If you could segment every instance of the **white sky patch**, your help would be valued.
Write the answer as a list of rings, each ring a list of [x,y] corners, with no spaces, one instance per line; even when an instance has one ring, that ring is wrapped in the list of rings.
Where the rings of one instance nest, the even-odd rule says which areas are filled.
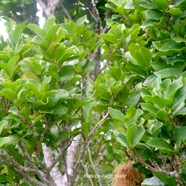
[[[6,26],[4,25],[5,21],[4,19],[0,19],[0,31],[1,29],[0,33],[4,38],[5,41],[8,37],[8,34],[6,30]]]
[[[6,26],[4,24],[6,21],[4,19],[0,18],[0,35],[2,35],[5,41],[6,40],[8,39],[8,34],[6,30]],[[42,11],[41,7],[37,4],[37,7],[38,11],[36,15],[39,17],[39,26],[42,28],[44,24],[45,20],[45,19],[42,15]]]
[[[42,14],[43,14],[42,8],[41,8],[39,4],[37,4],[37,7],[38,11],[36,15],[39,17],[39,25],[42,29],[45,21],[45,19]]]

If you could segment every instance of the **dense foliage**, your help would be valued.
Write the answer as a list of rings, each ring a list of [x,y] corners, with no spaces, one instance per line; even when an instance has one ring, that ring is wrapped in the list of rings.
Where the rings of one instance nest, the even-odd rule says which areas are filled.
[[[185,121],[186,109],[186,61],[185,57],[186,27],[186,0],[109,0],[100,5],[100,16],[105,12],[110,16],[104,23],[104,19],[98,30],[89,16],[80,17],[83,11],[74,20],[57,18],[51,18],[46,21],[43,28],[31,23],[36,21],[29,21],[18,24],[9,34],[9,41],[1,39],[0,66],[1,71],[0,84],[0,158],[0,185],[50,185],[54,184],[50,173],[53,167],[57,167],[63,175],[67,174],[67,179],[71,185],[111,185],[112,172],[114,165],[131,159],[136,161],[136,167],[148,177],[157,176],[166,186],[186,185],[186,125]],[[77,139],[79,140],[74,157],[73,168],[73,174],[67,173],[68,163],[68,150]],[[48,167],[45,158],[45,146],[52,150],[53,164]],[[12,2],[1,1],[1,9],[11,6]],[[78,1],[80,5],[86,7],[86,3]],[[29,5],[30,0],[24,2]],[[106,29],[102,28],[106,23]],[[76,14],[71,12],[71,16]]]

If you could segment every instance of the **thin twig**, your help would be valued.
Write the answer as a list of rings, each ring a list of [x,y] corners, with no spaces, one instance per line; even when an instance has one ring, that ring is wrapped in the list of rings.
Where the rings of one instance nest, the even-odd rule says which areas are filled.
[[[76,170],[79,165],[79,164],[82,160],[85,154],[85,152],[90,142],[90,139],[94,133],[96,129],[98,129],[103,124],[106,119],[108,115],[108,111],[104,117],[103,115],[103,118],[95,125],[89,133],[88,137],[87,138],[84,142],[84,143],[81,147],[81,148],[78,159],[74,167],[74,170]]]
[[[44,138],[44,137],[46,133],[49,129],[50,128],[48,124],[48,123],[47,121],[44,129],[42,133],[39,141],[37,147],[36,153],[38,157],[40,157],[39,154],[39,153],[41,149]]]
[[[35,179],[29,176],[28,173],[24,173],[22,167],[18,166],[18,168],[16,163],[16,165],[12,162],[5,156],[1,154],[1,156],[5,159],[1,160],[0,161],[1,162],[6,165],[9,166],[10,166],[11,162],[13,165],[13,167],[14,171],[21,175],[31,183],[35,184],[39,186],[47,186],[46,184],[42,183]]]
[[[35,171],[35,173],[41,178],[39,179],[43,179],[46,183],[49,182],[46,178],[45,174],[41,171],[40,171],[33,161],[32,160],[30,155],[29,154],[23,141],[21,140],[19,143],[19,145],[21,149],[27,160],[31,166]]]
[[[99,23],[99,32],[101,33],[103,28],[101,19],[99,15],[99,12],[96,6],[97,2],[96,0],[91,0],[91,6],[92,10],[88,9],[91,11],[89,11],[92,17],[96,22],[97,26]]]
[[[106,119],[109,114],[108,111],[103,117],[95,126],[96,127],[93,127],[91,131],[90,130],[87,140],[88,142],[90,138],[98,128],[100,128],[103,123]]]
[[[35,169],[23,166],[15,161],[8,153],[4,152],[4,154],[0,154],[0,157],[2,157],[10,162],[16,167],[21,170],[25,172],[29,172],[37,174],[36,172],[37,172]]]
[[[177,179],[179,178],[179,173],[178,175],[177,171],[172,171],[170,172],[161,168],[158,166],[159,167],[154,167],[146,163],[139,155],[134,152],[135,151],[130,150],[130,151],[129,153],[133,156],[146,168],[154,172],[164,173],[169,176],[172,176]]]
[[[23,171],[22,173],[22,170],[20,170],[15,167],[14,168],[15,172],[16,172],[21,175],[31,183],[32,183],[38,186],[47,186],[47,184],[42,183],[35,179],[34,179],[27,174],[26,175]]]
[[[93,162],[91,154],[90,147],[88,147],[87,150],[88,150],[89,158],[91,165],[95,173],[97,178],[98,178],[99,185],[102,186],[102,185],[99,173],[96,169],[96,168]]]
[[[87,177],[85,178],[88,178],[90,182],[91,186],[94,186],[94,184],[92,180],[91,176],[89,176],[89,174],[88,169],[86,165],[85,166],[83,162],[82,161],[82,165],[85,171],[86,175],[83,175]]]
[[[68,19],[72,20],[72,18],[68,11],[61,2],[60,5],[63,11]]]

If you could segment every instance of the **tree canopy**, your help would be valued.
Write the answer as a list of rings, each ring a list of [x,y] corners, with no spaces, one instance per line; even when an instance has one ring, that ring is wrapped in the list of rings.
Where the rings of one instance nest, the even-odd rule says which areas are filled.
[[[126,161],[135,161],[134,167],[144,174],[148,178],[156,177],[166,186],[184,186],[186,182],[186,124],[185,120],[186,110],[185,102],[186,98],[186,34],[186,0],[86,0],[13,0],[0,0],[0,17],[5,19],[9,38],[5,40],[0,38],[0,185],[40,186],[107,185],[112,185],[112,173],[115,166]],[[41,7],[46,20],[42,29],[38,24],[39,19],[36,15],[38,3]]]

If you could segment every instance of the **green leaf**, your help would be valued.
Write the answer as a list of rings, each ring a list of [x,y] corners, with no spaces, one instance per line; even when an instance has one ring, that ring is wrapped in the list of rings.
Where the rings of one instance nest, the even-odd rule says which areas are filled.
[[[110,42],[111,43],[116,44],[118,40],[117,37],[113,36],[115,35],[109,34],[100,34],[99,37],[105,40]]]
[[[186,39],[185,39],[181,37],[173,37],[172,39],[177,43],[182,43],[182,42],[186,43]]]
[[[59,71],[60,79],[63,81],[67,81],[71,80],[74,76],[75,75],[75,71],[72,65],[65,65],[67,66],[63,66],[60,72]]]
[[[16,101],[18,96],[17,95],[17,94],[14,90],[6,88],[2,89],[0,92],[0,96],[2,96],[11,101]]]
[[[159,132],[161,128],[163,125],[163,123],[159,121],[156,121],[156,122],[152,124],[148,131],[150,131],[150,132],[152,135],[152,137],[157,137],[154,135],[157,135],[158,137],[159,133]]]
[[[7,69],[8,75],[12,78],[15,73],[16,68],[15,67],[19,60],[20,60],[20,56],[18,55],[17,55],[13,57],[8,61],[7,65]]]
[[[154,115],[156,114],[158,110],[153,104],[149,103],[141,103],[141,106],[143,110],[145,110]]]
[[[116,138],[116,139],[122,146],[127,147],[128,147],[128,142],[127,144],[126,136],[124,134],[120,133],[119,133]]]
[[[164,173],[153,172],[153,176],[154,175],[161,180],[164,184],[164,185],[173,186],[177,186],[177,184],[175,178],[171,177]]]
[[[51,43],[47,51],[47,54],[49,54],[49,57],[55,60],[59,60],[65,55],[66,49],[63,43],[54,42],[52,43]]]
[[[176,51],[178,52],[182,50],[185,45],[183,44],[185,43],[177,43],[173,40],[170,40],[168,41],[162,45],[159,49],[159,51],[163,52]]]
[[[159,71],[154,72],[154,74],[162,78],[173,78],[171,77],[175,78],[179,78],[182,74],[182,70],[181,70],[178,68],[166,68],[168,69],[164,69]]]
[[[79,26],[83,24],[87,21],[87,15],[84,16],[80,18],[76,21],[76,25]]]
[[[57,33],[59,28],[60,28],[61,25],[59,24],[54,24],[56,25],[51,26],[48,30],[45,36],[46,39],[52,42],[53,42],[54,38],[56,37],[56,33]]]
[[[134,147],[139,143],[143,136],[145,132],[145,130],[142,126],[139,126],[135,127],[135,128],[132,135],[131,143],[132,147]]]
[[[185,145],[186,141],[186,126],[182,126],[182,127],[174,129],[173,134],[173,138],[176,142],[177,148],[179,148],[181,144],[182,141]]]
[[[174,97],[176,93],[183,85],[182,77],[180,77],[180,78],[174,81],[169,85],[168,85],[166,93],[166,96],[164,96],[168,99],[171,99],[171,101]]]
[[[163,15],[160,11],[152,10],[147,10],[146,13],[147,18],[153,20],[160,21],[160,20]]]
[[[21,36],[23,32],[26,27],[26,23],[24,22],[16,26],[15,30],[11,33],[11,36],[13,41],[15,45],[18,45],[20,41],[21,37]]]
[[[63,142],[69,138],[70,138],[70,134],[69,131],[65,130],[61,131],[59,134],[59,138],[57,144],[59,145],[63,144],[61,143]]]
[[[183,13],[183,11],[179,8],[172,8],[167,12],[176,17],[178,16],[181,16]]]
[[[149,139],[146,143],[148,143],[146,144],[152,147],[156,148],[162,151],[167,151],[165,152],[169,151],[167,152],[173,152],[174,150],[174,149],[171,144],[170,144],[166,141],[162,139],[158,138],[151,138],[153,139]]]
[[[159,110],[156,114],[156,118],[166,123],[167,123],[168,117],[168,112],[164,110]]]
[[[124,123],[126,127],[127,128],[133,124],[135,124],[139,118],[143,113],[143,111],[139,109],[135,110],[137,109],[133,106],[131,106],[128,110],[125,116],[124,117]]]
[[[116,109],[111,108],[111,107],[108,108],[109,114],[110,114],[112,118],[120,120],[122,123],[124,120],[124,114],[120,111]]]
[[[161,108],[162,108],[162,109],[166,107],[170,108],[172,105],[172,101],[169,99],[165,99],[158,96],[152,96],[146,95],[148,96],[144,96],[143,99],[147,102],[153,103],[156,107],[156,105]]]
[[[27,28],[31,29],[31,30],[41,37],[45,36],[44,35],[42,30],[38,25],[34,24],[30,24],[26,26],[28,27]]]
[[[69,94],[68,91],[67,91],[64,89],[58,89],[60,90],[55,90],[48,92],[45,93],[44,103],[45,101],[48,107],[52,107],[56,105],[60,99],[63,99],[68,98]]]
[[[175,6],[182,6],[186,4],[185,0],[175,0],[174,3]]]
[[[130,9],[131,10],[135,8],[133,3],[132,2],[128,2],[124,7],[124,9]]]
[[[51,27],[54,23],[56,19],[57,18],[53,17],[45,21],[45,22],[43,26],[43,30],[45,34],[46,34]]]
[[[8,123],[6,120],[2,120],[1,122],[0,120],[0,136],[4,128],[7,128],[5,127],[9,124]]]
[[[144,68],[145,67],[149,66],[149,65],[151,58],[151,54],[149,50],[147,48],[138,46],[138,45],[132,43],[131,45],[130,43],[129,50],[133,58],[136,59],[138,64]]]
[[[141,126],[131,125],[133,126],[131,126],[128,128],[126,138],[129,145],[130,146],[133,148],[134,147],[137,145],[143,136],[145,132],[145,129]]]
[[[10,135],[12,136],[4,137],[0,138],[0,148],[4,147],[2,146],[7,146],[8,145],[17,143],[20,139],[21,139],[19,135]]]
[[[134,130],[136,126],[135,124],[133,125],[131,125],[127,130],[126,139],[129,147],[131,147],[132,143],[132,138]]]
[[[158,9],[162,9],[163,10],[167,9],[170,3],[169,4],[169,0],[151,0],[152,3],[157,6]]]

